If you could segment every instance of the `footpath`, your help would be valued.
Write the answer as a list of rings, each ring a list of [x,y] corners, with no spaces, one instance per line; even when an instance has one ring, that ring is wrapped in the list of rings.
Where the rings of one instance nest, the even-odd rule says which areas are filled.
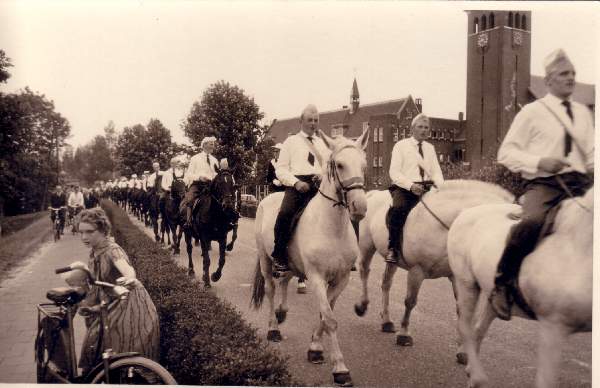
[[[36,371],[34,359],[34,343],[37,332],[37,311],[36,304],[48,301],[44,298],[48,289],[67,285],[61,276],[54,273],[55,268],[63,267],[75,261],[82,261],[86,262],[90,251],[81,242],[79,236],[66,231],[64,236],[56,243],[52,241],[44,243],[39,250],[30,257],[24,260],[20,266],[11,271],[7,279],[0,283],[0,383],[36,383]],[[83,321],[80,316],[75,319],[76,346],[77,354],[79,353],[85,329]],[[51,227],[49,219],[47,228]]]

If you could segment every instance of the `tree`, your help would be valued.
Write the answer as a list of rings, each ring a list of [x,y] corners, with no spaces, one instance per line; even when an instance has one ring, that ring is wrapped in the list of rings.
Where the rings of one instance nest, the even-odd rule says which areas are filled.
[[[253,184],[257,185],[261,185],[266,184],[266,177],[268,165],[273,157],[275,153],[275,148],[273,148],[275,143],[271,137],[267,135],[268,130],[268,126],[263,128],[262,135],[257,144],[255,148],[256,158],[256,172]]]
[[[109,152],[111,164],[110,168],[111,174],[110,180],[115,178],[116,158],[116,148],[118,137],[115,127],[114,123],[111,119],[107,125],[104,129],[105,136]]]
[[[0,51],[0,83],[5,83],[11,75],[8,73],[7,68],[13,66],[6,54],[1,48]]]
[[[58,182],[59,164],[59,152],[70,132],[70,126],[67,120],[55,111],[54,104],[43,95],[32,92],[28,87],[19,92],[11,94],[0,94],[0,163],[0,192],[7,214],[14,214],[36,210],[44,207],[49,186]]]
[[[185,134],[189,137],[194,145],[199,147],[204,136],[215,136],[219,140],[214,154],[219,158],[226,157],[237,181],[241,183],[248,182],[255,159],[255,147],[262,134],[259,122],[264,116],[253,99],[245,95],[243,90],[224,81],[219,81],[211,86],[204,92],[200,102],[194,102],[188,116],[182,126]]]
[[[131,127],[125,127],[123,131],[119,136],[117,142],[116,151],[119,161],[119,166],[122,174],[129,175],[134,173],[138,174],[146,170],[151,171],[153,161],[158,160],[162,166],[168,165],[172,148],[170,131],[157,119],[150,119],[147,130],[142,124],[137,124]]]

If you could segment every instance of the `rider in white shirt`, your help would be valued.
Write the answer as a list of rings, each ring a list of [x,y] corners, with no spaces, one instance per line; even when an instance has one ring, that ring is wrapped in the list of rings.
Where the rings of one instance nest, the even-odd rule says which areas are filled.
[[[218,168],[218,161],[212,154],[215,147],[216,137],[210,137],[206,137],[202,140],[201,145],[202,151],[191,158],[184,180],[189,187],[185,197],[181,204],[181,209],[186,208],[186,227],[191,226],[192,216],[192,208],[196,199],[200,200],[198,203],[201,220],[207,221],[208,213],[210,206],[209,184],[216,175]]]

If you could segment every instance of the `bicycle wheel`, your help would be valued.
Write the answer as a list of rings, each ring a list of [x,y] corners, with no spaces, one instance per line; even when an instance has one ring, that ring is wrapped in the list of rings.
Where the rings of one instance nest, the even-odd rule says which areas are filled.
[[[115,361],[109,366],[110,373],[109,378],[110,384],[139,385],[177,385],[176,381],[166,369],[154,361],[143,357],[129,357]],[[92,379],[91,384],[99,384],[104,382],[106,376],[103,369]]]

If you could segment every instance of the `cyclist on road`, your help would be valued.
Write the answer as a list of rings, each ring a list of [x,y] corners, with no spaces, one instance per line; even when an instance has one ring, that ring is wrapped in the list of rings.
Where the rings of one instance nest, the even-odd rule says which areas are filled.
[[[52,208],[59,209],[58,214],[60,221],[61,234],[64,234],[65,216],[65,208],[67,204],[66,196],[61,187],[63,186],[57,185],[54,192],[50,198],[50,205]],[[50,211],[50,218],[54,224],[55,218],[55,211]]]

